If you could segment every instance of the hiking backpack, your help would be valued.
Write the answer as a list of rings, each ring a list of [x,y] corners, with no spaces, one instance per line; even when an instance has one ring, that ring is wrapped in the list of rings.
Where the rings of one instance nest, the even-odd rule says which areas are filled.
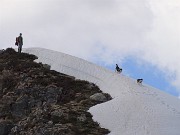
[[[18,37],[16,37],[16,40],[15,45],[18,46]]]

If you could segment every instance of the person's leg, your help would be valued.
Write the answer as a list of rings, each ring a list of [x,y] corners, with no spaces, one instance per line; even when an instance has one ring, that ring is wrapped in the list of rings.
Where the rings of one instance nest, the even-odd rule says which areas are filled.
[[[20,45],[18,45],[18,53],[20,53]]]
[[[20,54],[22,50],[22,44],[20,47]]]
[[[18,48],[18,52],[21,53],[22,49],[22,45],[19,45]]]

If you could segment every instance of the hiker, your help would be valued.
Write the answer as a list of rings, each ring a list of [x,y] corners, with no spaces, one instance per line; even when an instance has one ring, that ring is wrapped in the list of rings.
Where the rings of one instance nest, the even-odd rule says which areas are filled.
[[[22,50],[23,40],[22,33],[20,33],[19,37],[16,37],[16,41],[15,45],[19,46],[18,47],[18,51],[20,54]]]
[[[121,73],[122,71],[121,67],[120,69],[117,63],[116,65],[116,71],[117,73]]]

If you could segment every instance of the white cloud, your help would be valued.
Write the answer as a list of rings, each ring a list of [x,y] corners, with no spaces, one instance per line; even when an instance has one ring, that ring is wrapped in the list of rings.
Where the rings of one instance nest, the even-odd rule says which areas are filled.
[[[0,46],[3,47],[14,46],[15,37],[22,31],[24,38],[24,46],[29,47],[34,46],[43,47],[64,52],[84,58],[84,59],[97,60],[103,61],[109,63],[114,63],[121,60],[125,57],[130,55],[136,57],[141,58],[146,61],[150,62],[158,67],[166,73],[168,78],[169,77],[176,75],[176,77],[172,84],[176,86],[180,89],[180,65],[179,61],[180,57],[180,37],[180,1],[178,0],[100,0],[12,0],[0,0]]]

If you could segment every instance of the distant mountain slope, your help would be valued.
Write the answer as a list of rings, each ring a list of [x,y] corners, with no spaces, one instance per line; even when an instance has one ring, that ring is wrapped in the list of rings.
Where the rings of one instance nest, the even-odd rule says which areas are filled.
[[[109,128],[111,132],[110,135],[180,135],[180,101],[178,98],[174,97],[156,89],[146,85],[138,85],[135,80],[127,77],[122,74],[120,75],[82,59],[58,52],[50,50],[39,48],[32,48],[24,50],[26,52],[33,53],[39,57],[38,61],[45,63],[50,64],[53,69],[66,74],[74,76],[80,79],[86,80],[94,83],[98,85],[103,92],[109,93],[114,99],[108,102],[94,106],[89,110],[93,115],[94,120],[98,121],[102,127]]]

